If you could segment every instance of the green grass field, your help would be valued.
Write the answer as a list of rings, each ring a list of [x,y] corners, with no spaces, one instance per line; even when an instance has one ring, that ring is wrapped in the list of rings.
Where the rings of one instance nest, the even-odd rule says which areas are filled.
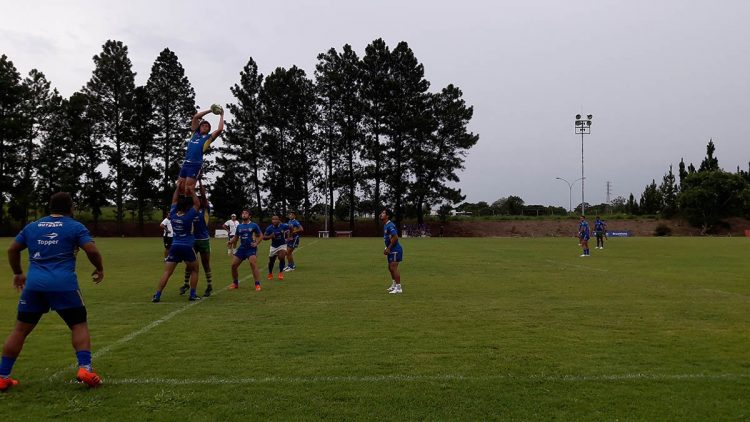
[[[98,286],[81,277],[94,345],[94,366],[106,384],[94,390],[72,383],[74,358],[66,325],[54,314],[45,317],[30,338],[12,373],[22,384],[0,396],[0,415],[13,420],[71,419],[76,420],[749,420],[750,408],[750,238],[636,238],[611,240],[604,251],[593,250],[591,258],[580,258],[575,239],[457,239],[404,239],[405,261],[402,265],[404,295],[387,295],[389,283],[380,238],[305,239],[297,255],[298,269],[281,282],[263,280],[264,291],[254,292],[246,263],[240,268],[241,290],[229,291],[229,260],[222,240],[213,240],[213,269],[217,295],[193,304],[176,293],[182,277],[174,276],[158,305],[149,302],[163,265],[161,239],[101,239],[97,242],[105,258],[106,280]],[[0,337],[8,334],[14,321],[17,300],[7,263],[0,268]],[[92,266],[80,255],[79,274],[89,274]],[[264,244],[259,261],[265,262],[268,244]]]

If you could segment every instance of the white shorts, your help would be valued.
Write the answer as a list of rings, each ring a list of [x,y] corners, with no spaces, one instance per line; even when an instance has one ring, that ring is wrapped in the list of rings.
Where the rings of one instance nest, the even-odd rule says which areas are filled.
[[[270,247],[269,253],[269,257],[273,257],[278,255],[279,251],[287,251],[287,245],[285,244],[282,245],[277,247]]]

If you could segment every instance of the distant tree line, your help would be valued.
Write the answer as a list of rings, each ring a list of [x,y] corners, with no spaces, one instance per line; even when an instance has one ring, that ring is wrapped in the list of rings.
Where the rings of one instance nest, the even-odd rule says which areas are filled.
[[[474,109],[465,103],[461,90],[452,84],[432,92],[423,67],[405,41],[392,49],[380,38],[367,45],[362,58],[348,45],[321,53],[312,78],[299,67],[277,68],[267,76],[260,74],[256,62],[250,57],[232,88],[233,102],[226,105],[231,114],[223,139],[223,146],[209,152],[204,174],[215,181],[210,192],[215,213],[224,216],[249,206],[257,218],[294,210],[309,220],[313,215],[327,215],[332,230],[334,219],[349,221],[353,231],[356,216],[369,216],[376,225],[378,212],[383,206],[393,207],[398,221],[411,214],[421,222],[428,209],[438,204],[456,204],[464,199],[459,189],[453,187],[468,150],[478,142],[478,136],[467,129]],[[77,208],[90,212],[96,225],[105,206],[115,206],[117,223],[121,227],[129,210],[142,227],[151,210],[166,209],[182,161],[191,118],[197,109],[195,93],[176,54],[166,47],[154,61],[147,83],[138,87],[126,45],[110,39],[93,59],[95,67],[89,82],[69,98],[63,98],[40,71],[34,69],[24,79],[5,55],[0,56],[0,228],[7,229],[12,221],[26,222],[43,212],[50,194],[61,190],[73,193]]]
[[[658,215],[667,218],[678,216],[684,217],[694,226],[702,227],[704,232],[709,232],[725,218],[735,216],[750,216],[750,162],[747,171],[737,168],[735,173],[725,171],[719,167],[718,159],[715,155],[716,147],[711,139],[706,146],[706,156],[697,169],[692,163],[686,166],[681,158],[676,176],[671,165],[659,185],[654,179],[645,189],[637,202],[632,192],[627,200],[617,197],[617,208],[631,214],[640,215]]]
[[[747,170],[737,168],[735,173],[722,170],[715,155],[716,147],[712,140],[708,140],[706,156],[697,169],[692,163],[686,166],[684,160],[680,160],[676,176],[671,165],[659,184],[654,180],[646,187],[638,199],[631,193],[627,199],[619,195],[610,202],[595,205],[585,204],[588,215],[622,214],[658,216],[666,218],[685,217],[692,225],[703,228],[704,232],[710,232],[727,217],[740,216],[750,217],[750,162]],[[465,202],[455,207],[446,206],[438,212],[443,216],[451,212],[461,215],[484,216],[493,215],[563,215],[568,213],[563,207],[547,207],[539,205],[525,205],[523,199],[517,196],[507,196],[499,199],[491,204],[484,202],[473,203]],[[573,211],[580,215],[581,203]]]

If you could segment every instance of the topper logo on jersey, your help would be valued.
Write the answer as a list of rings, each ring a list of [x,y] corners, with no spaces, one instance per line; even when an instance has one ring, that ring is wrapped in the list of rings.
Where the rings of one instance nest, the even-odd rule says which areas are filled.
[[[54,222],[39,222],[37,227],[48,228],[63,227],[63,222],[56,221]]]
[[[39,239],[37,244],[46,246],[58,244],[60,240],[57,240],[58,234],[53,232],[54,233],[49,233],[42,236],[48,239],[47,240],[45,240]]]

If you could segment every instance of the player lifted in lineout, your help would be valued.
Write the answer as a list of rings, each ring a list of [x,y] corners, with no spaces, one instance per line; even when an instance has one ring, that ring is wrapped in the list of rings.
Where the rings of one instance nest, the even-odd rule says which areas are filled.
[[[398,267],[403,258],[403,251],[399,241],[398,232],[396,226],[391,220],[393,216],[392,211],[385,209],[379,215],[380,219],[384,224],[384,238],[385,248],[383,253],[387,256],[388,269],[392,278],[392,283],[388,290],[389,294],[398,294],[402,293],[400,272]]]
[[[231,267],[231,272],[233,281],[229,289],[239,289],[239,281],[238,268],[245,259],[249,262],[254,278],[256,291],[261,291],[260,275],[257,263],[257,247],[262,241],[263,237],[259,226],[255,223],[251,221],[251,214],[249,210],[245,209],[241,213],[242,223],[238,225],[233,240],[236,245],[239,240],[239,245],[233,257]]]
[[[202,168],[204,152],[209,148],[211,143],[223,132],[224,126],[224,111],[219,105],[213,105],[211,109],[198,112],[193,117],[191,123],[192,136],[188,143],[184,161],[179,174],[177,185],[179,193],[188,196],[188,191],[194,192],[197,180]],[[210,133],[211,127],[210,123],[205,120],[201,120],[205,115],[212,112],[220,115],[218,127],[214,132]]]

